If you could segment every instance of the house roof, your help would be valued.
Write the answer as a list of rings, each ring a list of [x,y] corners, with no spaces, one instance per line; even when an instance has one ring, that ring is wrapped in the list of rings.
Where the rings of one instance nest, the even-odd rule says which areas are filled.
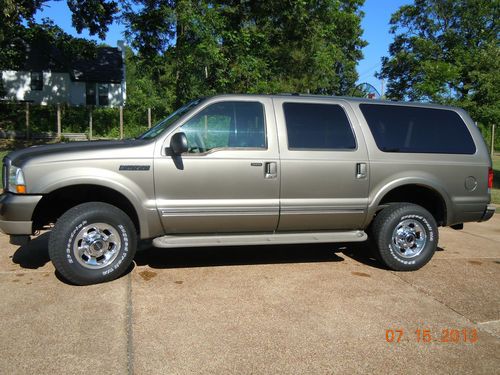
[[[77,60],[71,64],[71,68],[70,73],[73,80],[78,81],[105,82],[120,83],[123,78],[123,66],[122,53],[118,48],[106,47],[100,47],[97,51],[97,55],[95,59],[83,59]]]
[[[48,70],[56,72],[68,72],[73,81],[92,82],[99,82],[120,83],[124,77],[122,53],[118,48],[108,47],[98,47],[94,58],[74,57],[65,56],[57,47],[44,45],[39,44],[28,47],[27,56],[24,64],[24,70],[29,71],[43,71]]]

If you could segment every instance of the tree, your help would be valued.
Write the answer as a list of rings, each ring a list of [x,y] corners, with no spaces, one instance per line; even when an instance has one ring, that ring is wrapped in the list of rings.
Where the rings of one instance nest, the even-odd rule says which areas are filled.
[[[48,39],[64,35],[64,45],[69,46],[72,38],[57,27],[49,20],[45,20],[40,24],[36,23],[34,17],[37,11],[47,4],[48,0],[0,0],[0,69],[14,69],[19,67],[25,57],[27,46],[33,43],[33,37],[38,38],[40,33],[47,33]],[[116,2],[111,0],[95,0],[85,1],[67,0],[68,6],[72,12],[72,21],[78,32],[88,28],[90,35],[97,35],[103,40],[108,29],[108,25],[112,23],[119,10]],[[84,46],[82,39],[75,39],[75,46]]]
[[[499,123],[500,117],[500,48],[498,37],[499,33],[500,7],[500,0],[415,0],[414,4],[401,7],[390,19],[391,31],[395,38],[389,49],[390,56],[382,58],[382,67],[377,76],[388,80],[387,97],[400,100],[420,100],[457,105],[466,108],[477,121],[484,125]]]
[[[356,63],[362,56],[361,49],[365,44],[361,37],[362,31],[360,27],[362,0],[294,0],[286,2],[279,0],[256,1],[223,0],[217,1],[193,0],[130,0],[126,6],[123,19],[128,26],[127,37],[133,47],[137,49],[139,58],[153,63],[159,74],[170,71],[176,84],[175,95],[177,104],[196,97],[225,92],[258,92],[262,93],[285,92],[304,92],[330,94],[345,94],[352,87],[357,77],[355,69]],[[166,67],[162,72],[160,66]]]

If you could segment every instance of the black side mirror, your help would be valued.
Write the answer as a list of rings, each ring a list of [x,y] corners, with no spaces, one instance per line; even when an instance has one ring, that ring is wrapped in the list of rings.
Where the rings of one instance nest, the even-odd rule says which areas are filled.
[[[170,141],[170,148],[173,155],[180,155],[188,151],[188,142],[185,133],[181,132],[173,135]]]

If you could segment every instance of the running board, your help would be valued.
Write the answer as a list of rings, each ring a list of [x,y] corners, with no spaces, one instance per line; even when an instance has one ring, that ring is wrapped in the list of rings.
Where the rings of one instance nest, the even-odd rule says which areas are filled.
[[[321,243],[352,242],[359,242],[367,240],[366,232],[359,230],[354,231],[315,232],[307,233],[293,233],[247,234],[228,234],[206,235],[167,235],[153,239],[153,246],[160,248],[201,247],[222,246],[257,245],[288,244]]]

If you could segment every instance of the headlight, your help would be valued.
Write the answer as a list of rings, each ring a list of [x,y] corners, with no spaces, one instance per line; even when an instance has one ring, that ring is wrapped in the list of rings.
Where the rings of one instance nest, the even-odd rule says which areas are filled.
[[[16,167],[11,165],[9,169],[8,177],[8,190],[14,193],[21,194],[25,194],[26,192],[26,187],[24,175],[21,168]]]

